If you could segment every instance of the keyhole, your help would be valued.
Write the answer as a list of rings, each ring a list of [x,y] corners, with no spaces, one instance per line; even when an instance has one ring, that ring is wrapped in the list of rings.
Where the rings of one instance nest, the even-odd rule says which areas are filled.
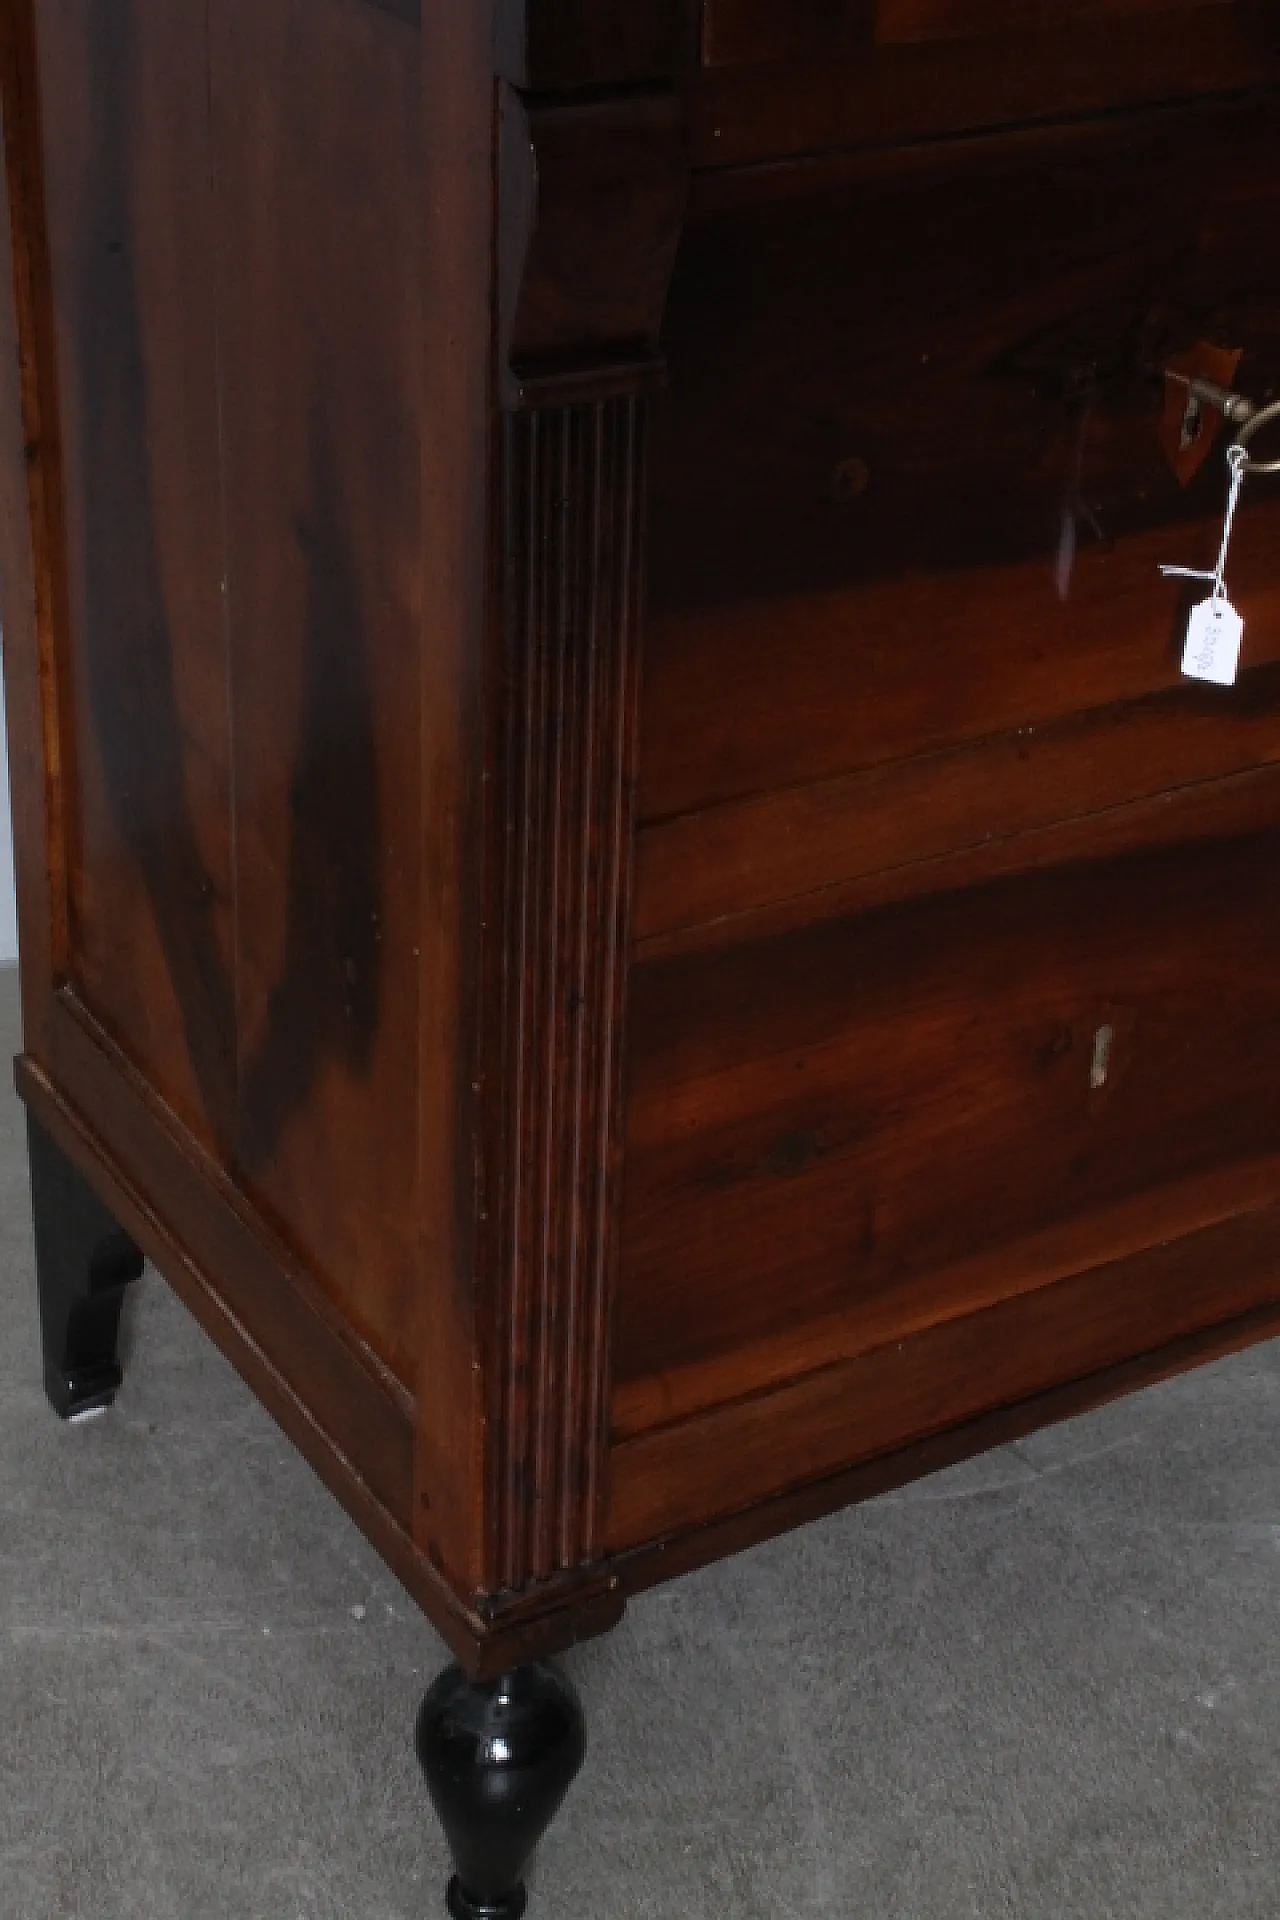
[[[1180,442],[1180,450],[1186,452],[1196,445],[1201,436],[1204,423],[1203,406],[1198,396],[1192,392],[1189,396],[1181,427]]]
[[[1090,1077],[1090,1086],[1095,1092],[1105,1086],[1109,1075],[1114,1038],[1114,1028],[1108,1024],[1099,1028],[1096,1033]]]

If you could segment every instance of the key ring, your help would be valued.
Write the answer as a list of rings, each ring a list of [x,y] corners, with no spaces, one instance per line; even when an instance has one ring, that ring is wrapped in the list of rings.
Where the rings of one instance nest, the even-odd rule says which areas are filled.
[[[1254,413],[1237,433],[1234,445],[1247,449],[1254,436],[1264,427],[1280,421],[1280,400]],[[1269,462],[1261,462],[1248,457],[1242,465],[1241,470],[1243,474],[1280,474],[1280,458]]]

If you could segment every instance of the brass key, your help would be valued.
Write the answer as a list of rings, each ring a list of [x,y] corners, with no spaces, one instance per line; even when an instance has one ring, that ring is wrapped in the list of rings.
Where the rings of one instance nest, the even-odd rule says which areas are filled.
[[[1183,422],[1181,443],[1184,450],[1193,444],[1201,431],[1204,408],[1211,408],[1238,429],[1234,443],[1247,448],[1259,431],[1280,420],[1280,401],[1261,407],[1246,396],[1205,378],[1191,376],[1166,368],[1163,375],[1166,380],[1187,389],[1188,400]],[[1280,458],[1266,463],[1249,458],[1241,471],[1253,474],[1280,474]]]

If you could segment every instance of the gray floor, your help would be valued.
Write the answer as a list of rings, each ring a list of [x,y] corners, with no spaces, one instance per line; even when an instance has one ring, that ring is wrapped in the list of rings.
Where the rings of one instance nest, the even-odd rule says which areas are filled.
[[[1280,1351],[1264,1348],[819,1526],[639,1600],[618,1633],[570,1659],[592,1726],[589,1765],[537,1863],[530,1920],[780,1920],[821,1915],[873,1920],[1238,1920],[1280,1913]],[[421,1920],[439,1913],[444,1866],[407,1741],[416,1698],[443,1660],[440,1642],[163,1285],[148,1276],[130,1314],[127,1390],[107,1417],[69,1430],[47,1413],[39,1385],[20,1114],[0,1095],[0,1917],[10,1920]],[[0,977],[0,1055],[17,1041],[13,975]]]

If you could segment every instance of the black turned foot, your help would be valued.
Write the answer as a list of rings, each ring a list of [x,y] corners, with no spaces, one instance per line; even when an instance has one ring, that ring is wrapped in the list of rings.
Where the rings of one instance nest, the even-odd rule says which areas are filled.
[[[38,1122],[28,1115],[28,1142],[46,1392],[56,1412],[65,1419],[109,1405],[122,1381],[116,1342],[124,1291],[142,1272],[143,1256]]]
[[[585,1757],[585,1727],[580,1701],[566,1677],[548,1662],[520,1666],[501,1680],[485,1685],[472,1684],[457,1666],[446,1671],[429,1690],[417,1719],[416,1748],[435,1807],[449,1842],[456,1871],[448,1890],[448,1907],[455,1920],[518,1920],[525,1910],[524,1872]]]

